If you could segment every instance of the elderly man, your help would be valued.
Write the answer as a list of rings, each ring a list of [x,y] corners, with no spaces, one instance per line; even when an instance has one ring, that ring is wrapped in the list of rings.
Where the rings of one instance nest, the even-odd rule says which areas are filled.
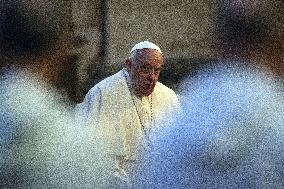
[[[163,54],[158,46],[148,41],[144,41],[135,45],[130,52],[130,56],[124,63],[124,68],[117,73],[107,78],[96,85],[89,91],[84,100],[78,107],[86,117],[88,124],[99,124],[105,136],[109,138],[114,157],[117,163],[116,168],[116,172],[117,176],[129,183],[129,177],[128,172],[131,172],[132,166],[136,161],[136,156],[138,151],[142,146],[146,147],[147,139],[152,129],[157,125],[158,121],[165,113],[169,113],[173,111],[179,111],[179,103],[176,95],[174,91],[168,88],[158,81],[158,79],[163,63]]]

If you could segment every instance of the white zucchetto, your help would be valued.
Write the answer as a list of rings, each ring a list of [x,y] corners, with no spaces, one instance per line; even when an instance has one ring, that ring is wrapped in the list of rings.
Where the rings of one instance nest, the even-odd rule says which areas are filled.
[[[162,54],[163,54],[160,48],[155,44],[151,42],[147,41],[143,41],[143,42],[138,43],[131,49],[130,53],[131,53],[135,50],[140,49],[152,49],[156,50]]]

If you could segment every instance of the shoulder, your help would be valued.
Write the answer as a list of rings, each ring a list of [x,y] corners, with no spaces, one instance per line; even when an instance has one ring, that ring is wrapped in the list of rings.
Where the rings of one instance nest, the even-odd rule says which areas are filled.
[[[164,110],[167,109],[167,110],[176,112],[177,108],[176,110],[177,107],[179,112],[180,108],[180,105],[178,97],[174,91],[166,86],[159,82],[158,81],[154,90],[153,94],[156,100],[159,105],[160,108],[165,112]]]
[[[159,82],[157,82],[157,83],[154,90],[156,94],[157,93],[160,95],[174,97],[176,97],[176,93],[174,91],[163,84]]]
[[[116,87],[120,85],[124,80],[122,70],[120,70],[120,71],[104,79],[90,89],[88,93],[91,94],[95,93],[102,92],[109,90],[111,91]]]

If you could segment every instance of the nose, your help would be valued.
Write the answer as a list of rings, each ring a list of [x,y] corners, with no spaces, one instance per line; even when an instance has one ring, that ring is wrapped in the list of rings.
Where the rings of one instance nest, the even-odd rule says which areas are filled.
[[[147,76],[148,80],[149,81],[152,83],[153,83],[155,79],[155,73],[152,71],[148,73],[148,78]]]

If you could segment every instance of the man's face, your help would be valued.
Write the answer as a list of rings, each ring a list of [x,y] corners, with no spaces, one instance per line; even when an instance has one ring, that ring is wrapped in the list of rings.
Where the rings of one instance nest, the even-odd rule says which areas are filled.
[[[129,60],[129,61],[126,67],[127,69],[132,82],[132,89],[135,95],[139,97],[148,96],[152,93],[156,84],[158,80],[161,68],[163,64],[163,58],[162,54],[157,51],[153,49],[142,49],[138,50],[136,58],[133,60]]]

